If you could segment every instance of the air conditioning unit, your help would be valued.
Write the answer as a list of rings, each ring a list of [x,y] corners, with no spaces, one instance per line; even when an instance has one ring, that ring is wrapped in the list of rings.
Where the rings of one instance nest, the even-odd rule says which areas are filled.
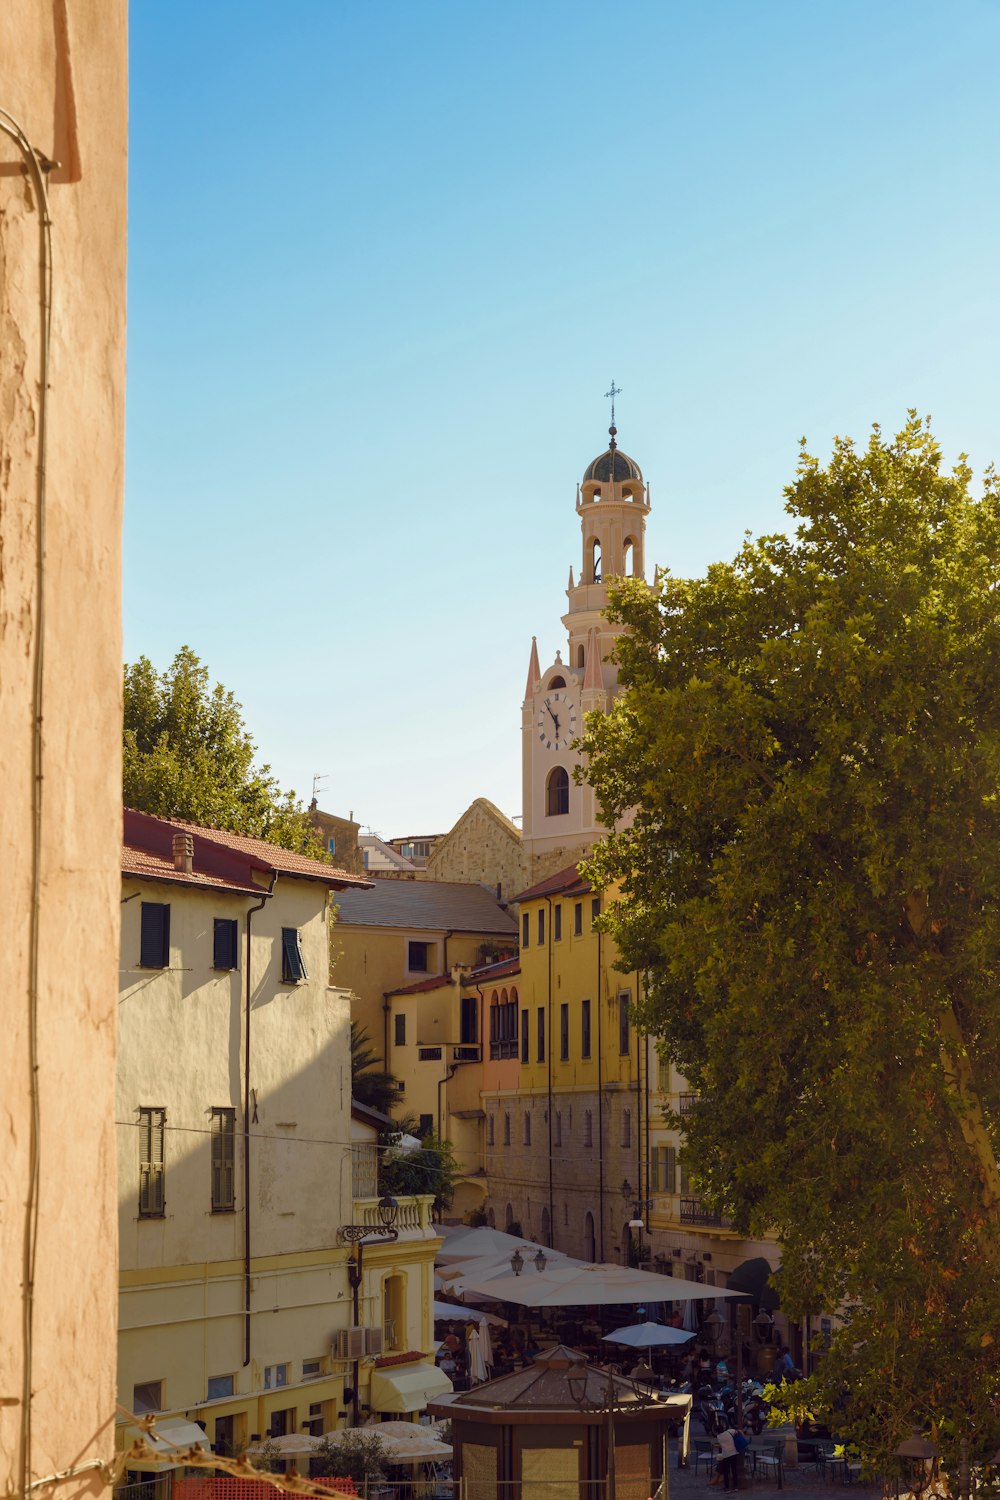
[[[365,1353],[369,1356],[380,1356],[383,1351],[383,1329],[379,1327],[369,1327],[364,1330],[365,1336]]]
[[[405,1082],[401,1080],[394,1080],[395,1091],[399,1094],[403,1094],[405,1091]]]
[[[335,1336],[332,1345],[334,1354],[341,1359],[353,1360],[362,1358],[365,1353],[365,1327],[355,1326],[345,1329],[339,1330]]]

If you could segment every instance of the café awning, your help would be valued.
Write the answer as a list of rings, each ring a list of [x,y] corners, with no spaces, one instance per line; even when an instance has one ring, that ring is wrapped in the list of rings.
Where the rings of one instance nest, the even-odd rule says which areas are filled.
[[[206,1451],[206,1463],[211,1463],[211,1451],[210,1442],[205,1430],[198,1424],[183,1418],[156,1419],[154,1430],[148,1433],[132,1425],[126,1429],[127,1445],[142,1439],[157,1458],[128,1458],[127,1468],[139,1472],[161,1472],[176,1465],[169,1464],[170,1456],[186,1453],[193,1448],[200,1448]]]
[[[374,1370],[371,1379],[370,1405],[373,1412],[411,1412],[423,1410],[430,1401],[442,1394],[452,1391],[452,1382],[445,1373],[430,1363],[422,1362],[416,1364],[385,1370]]]

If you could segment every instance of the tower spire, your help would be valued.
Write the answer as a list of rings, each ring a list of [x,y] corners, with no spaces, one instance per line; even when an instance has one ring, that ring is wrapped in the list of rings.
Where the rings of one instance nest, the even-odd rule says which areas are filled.
[[[611,424],[609,428],[610,440],[610,447],[613,453],[617,446],[616,440],[617,430],[615,423],[615,400],[617,395],[622,393],[622,388],[616,386],[614,379],[613,377],[609,391],[605,393],[605,399],[611,399]]]

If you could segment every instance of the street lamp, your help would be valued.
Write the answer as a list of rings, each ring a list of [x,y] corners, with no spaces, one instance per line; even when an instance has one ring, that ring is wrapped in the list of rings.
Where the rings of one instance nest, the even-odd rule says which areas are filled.
[[[762,1306],[754,1319],[754,1325],[760,1342],[764,1343],[768,1341],[774,1323],[773,1316]]]
[[[515,1276],[520,1276],[524,1266],[524,1259],[519,1249],[515,1249],[510,1259],[511,1268]]]
[[[537,1271],[540,1273],[544,1272],[548,1259],[543,1250],[540,1246],[533,1260]]]
[[[895,1451],[895,1456],[904,1459],[909,1489],[918,1497],[933,1485],[937,1478],[940,1452],[933,1443],[914,1429],[910,1436],[902,1441]],[[895,1493],[900,1494],[900,1482],[897,1476]]]

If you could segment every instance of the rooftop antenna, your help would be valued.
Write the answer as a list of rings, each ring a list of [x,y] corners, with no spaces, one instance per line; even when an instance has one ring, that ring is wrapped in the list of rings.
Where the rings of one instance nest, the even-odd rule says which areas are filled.
[[[316,802],[321,783],[329,779],[328,774],[315,773],[313,777],[312,792],[312,801]]]

